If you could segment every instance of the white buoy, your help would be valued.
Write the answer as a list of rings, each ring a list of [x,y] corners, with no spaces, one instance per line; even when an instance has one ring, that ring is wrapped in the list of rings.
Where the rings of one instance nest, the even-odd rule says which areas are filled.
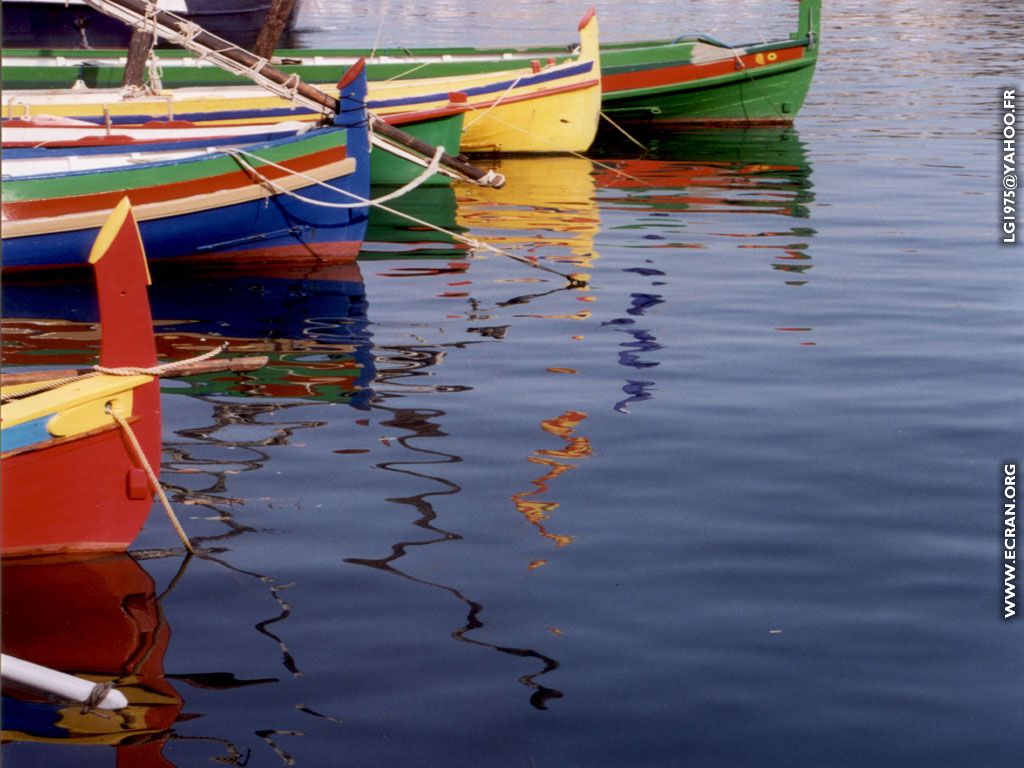
[[[98,684],[37,664],[5,654],[0,654],[0,675],[4,683],[50,694],[63,699],[84,704],[97,695]],[[115,710],[125,708],[128,704],[126,697],[119,691],[111,689],[105,693],[98,702],[92,701],[93,706],[104,709]]]

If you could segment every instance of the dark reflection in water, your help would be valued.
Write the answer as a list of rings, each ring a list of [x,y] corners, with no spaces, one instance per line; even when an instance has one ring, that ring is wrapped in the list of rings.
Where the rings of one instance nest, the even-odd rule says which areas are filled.
[[[462,456],[443,450],[451,445],[447,434],[438,420],[445,416],[445,411],[395,407],[392,399],[414,391],[422,393],[427,385],[416,382],[419,377],[427,376],[441,358],[440,350],[390,348],[384,353],[387,361],[396,365],[383,368],[383,357],[378,357],[380,385],[388,391],[376,398],[372,404],[373,411],[392,415],[380,421],[380,425],[406,431],[392,441],[410,453],[409,457],[375,464],[379,469],[421,479],[432,484],[434,488],[410,496],[386,498],[389,503],[412,507],[417,517],[411,525],[428,532],[429,537],[398,541],[392,544],[390,554],[381,558],[347,557],[344,562],[374,569],[449,595],[465,607],[465,621],[451,631],[451,636],[459,642],[491,649],[500,653],[540,662],[541,670],[522,674],[518,679],[520,683],[531,689],[530,702],[536,709],[546,709],[548,701],[563,697],[561,692],[540,683],[537,679],[559,667],[556,660],[533,649],[486,642],[471,635],[487,626],[482,617],[485,606],[454,586],[414,576],[396,564],[414,548],[446,544],[463,539],[461,535],[440,525],[434,498],[453,496],[462,490],[460,486],[443,475],[442,469],[446,465],[462,462]],[[444,392],[459,391],[450,387],[443,387]]]
[[[359,259],[364,262],[400,257],[407,259],[423,258],[434,259],[441,257],[460,258],[464,256],[468,246],[459,242],[448,233],[464,234],[466,230],[456,222],[456,194],[451,186],[425,186],[418,188],[387,204],[387,209],[375,207],[370,210],[368,229]]]
[[[998,93],[1020,51],[1020,2],[826,2],[821,66],[796,128],[637,134],[646,149],[607,132],[592,158],[503,159],[506,190],[426,189],[398,203],[422,222],[376,211],[357,277],[272,279],[155,275],[154,296],[177,294],[159,314],[167,352],[195,353],[225,337],[247,352],[277,355],[277,371],[166,384],[168,438],[164,475],[202,550],[153,622],[174,620],[165,711],[182,710],[129,747],[160,743],[164,758],[180,765],[486,765],[686,766],[895,765],[929,768],[1014,767],[1020,674],[995,660],[1015,658],[1017,633],[998,617],[1000,585],[991,577],[997,531],[978,516],[1019,442],[1018,261],[995,244]],[[381,44],[436,43],[442,22],[452,43],[501,35],[523,42],[571,38],[577,11],[557,2],[482,5],[469,0],[429,4],[321,3],[326,31],[311,43],[368,43],[385,13]],[[667,20],[665,3],[641,0],[601,8],[603,29],[658,36],[669,26],[741,40],[790,31],[796,2],[685,3]],[[22,288],[4,281],[4,355],[14,364],[88,365],[99,337],[91,315],[20,311]],[[552,267],[592,274],[587,289],[574,290],[518,264],[456,244],[429,224],[461,231]],[[4,765],[102,765],[113,753],[17,741],[5,745]],[[155,582],[176,563],[158,550],[143,563]],[[65,309],[64,284],[46,301]],[[130,651],[107,672],[123,675]],[[143,543],[168,541],[159,529]]]

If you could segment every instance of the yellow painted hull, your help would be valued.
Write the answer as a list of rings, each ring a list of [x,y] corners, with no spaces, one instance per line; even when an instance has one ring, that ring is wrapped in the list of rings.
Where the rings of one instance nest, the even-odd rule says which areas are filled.
[[[580,56],[561,64],[511,71],[415,80],[369,83],[368,105],[375,114],[385,116],[447,107],[451,93],[465,94],[468,108],[464,123],[461,152],[558,153],[587,151],[596,135],[601,105],[601,89],[597,18],[589,15],[580,28]],[[253,87],[183,88],[165,91],[157,95],[123,99],[118,90],[6,92],[2,112],[6,119],[27,119],[43,115],[105,122],[115,134],[119,126],[136,126],[152,121],[181,121],[212,126],[248,125],[289,120],[316,121],[322,116],[298,104]],[[324,91],[337,93],[335,86],[320,86]]]
[[[580,54],[576,59],[563,64],[520,70],[436,78],[369,83],[370,109],[383,116],[400,112],[404,104],[416,101],[418,108],[442,107],[450,92],[464,93],[469,108],[465,117],[461,149],[465,152],[542,153],[585,152],[593,142],[597,131],[601,105],[600,67],[597,17],[589,14],[580,27]],[[437,98],[420,106],[418,99]]]

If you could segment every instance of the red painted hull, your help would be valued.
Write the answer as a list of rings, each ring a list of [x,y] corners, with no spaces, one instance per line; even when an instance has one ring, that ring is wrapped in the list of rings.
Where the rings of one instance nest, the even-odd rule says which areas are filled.
[[[62,442],[54,442],[4,458],[2,492],[2,553],[4,557],[66,552],[110,552],[126,550],[142,528],[152,506],[153,492],[121,429],[115,427]],[[134,390],[131,426],[151,466],[159,470],[161,452],[159,382],[155,380]]]

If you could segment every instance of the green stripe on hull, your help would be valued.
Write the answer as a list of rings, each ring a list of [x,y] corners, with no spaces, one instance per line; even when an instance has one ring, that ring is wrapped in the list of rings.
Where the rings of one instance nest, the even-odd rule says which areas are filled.
[[[2,202],[8,202],[60,198],[192,181],[237,172],[242,168],[231,156],[219,154],[190,160],[166,161],[117,170],[99,172],[87,170],[49,174],[38,177],[4,179],[2,187]],[[345,145],[345,130],[330,130],[317,135],[307,135],[277,146],[249,147],[259,156],[278,163],[306,155]],[[265,165],[252,158],[245,159],[253,168]]]

